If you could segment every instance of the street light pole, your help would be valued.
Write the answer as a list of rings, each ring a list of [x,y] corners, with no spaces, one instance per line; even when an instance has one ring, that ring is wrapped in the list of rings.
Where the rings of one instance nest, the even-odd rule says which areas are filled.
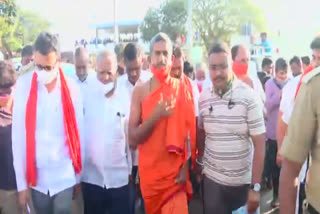
[[[193,0],[188,0],[188,9],[187,26],[187,44],[189,52],[190,54],[191,50],[193,41],[192,22],[192,6]]]
[[[119,42],[119,29],[117,17],[117,0],[114,0],[114,41],[117,45]]]

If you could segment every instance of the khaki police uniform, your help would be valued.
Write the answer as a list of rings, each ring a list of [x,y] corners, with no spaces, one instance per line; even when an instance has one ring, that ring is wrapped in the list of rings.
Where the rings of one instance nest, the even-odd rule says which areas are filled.
[[[287,134],[281,149],[281,155],[291,161],[303,164],[310,152],[311,158],[311,162],[309,170],[309,178],[306,189],[307,195],[307,199],[310,205],[320,212],[320,138],[319,140],[320,134],[320,67],[303,77],[303,82],[297,98],[291,119],[289,123]]]

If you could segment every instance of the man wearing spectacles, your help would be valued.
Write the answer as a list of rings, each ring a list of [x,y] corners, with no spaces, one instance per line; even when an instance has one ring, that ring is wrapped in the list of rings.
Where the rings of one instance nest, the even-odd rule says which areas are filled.
[[[43,32],[37,38],[34,45],[35,56],[34,57],[34,71],[26,73],[19,77],[16,86],[14,101],[12,125],[12,143],[15,172],[20,205],[26,212],[28,208],[29,187],[36,214],[46,214],[71,213],[71,206],[74,187],[80,180],[80,174],[82,170],[82,158],[83,154],[81,153],[83,110],[80,88],[70,79],[66,78],[58,62],[59,54],[59,47],[57,37],[47,32]]]

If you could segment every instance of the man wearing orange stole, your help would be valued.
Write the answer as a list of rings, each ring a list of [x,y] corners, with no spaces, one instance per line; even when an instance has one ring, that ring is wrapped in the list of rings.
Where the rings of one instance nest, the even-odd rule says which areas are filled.
[[[140,183],[143,197],[145,201],[146,212],[149,214],[172,214],[176,213],[183,214],[188,214],[187,198],[192,196],[192,187],[189,179],[187,163],[191,153],[192,160],[195,160],[195,133],[196,127],[195,110],[193,100],[192,86],[190,81],[184,74],[178,79],[169,76],[172,64],[172,44],[167,34],[159,33],[152,39],[150,50],[153,77],[147,82],[136,87],[133,92],[129,125],[129,137],[130,145],[134,148],[138,146],[139,152],[139,167]],[[190,135],[190,144],[187,140]]]

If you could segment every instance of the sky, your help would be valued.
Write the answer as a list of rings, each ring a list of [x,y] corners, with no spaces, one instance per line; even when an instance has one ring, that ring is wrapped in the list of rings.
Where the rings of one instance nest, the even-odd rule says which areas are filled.
[[[114,0],[16,0],[18,5],[23,9],[32,11],[36,13],[47,20],[51,23],[51,31],[60,35],[62,46],[66,46],[65,44],[73,45],[76,39],[86,38],[87,39],[92,38],[95,33],[95,29],[89,29],[88,25],[95,24],[108,23],[113,22],[114,13],[113,6]],[[118,21],[137,20],[142,20],[149,7],[158,6],[160,1],[158,0],[117,0],[118,16]]]
[[[268,31],[274,43],[282,47],[287,51],[286,55],[297,52],[309,53],[309,45],[311,40],[317,32],[320,32],[320,23],[319,25],[320,15],[319,10],[320,4],[320,0],[250,0],[263,10],[264,15]],[[16,0],[18,5],[22,8],[37,13],[51,23],[51,28],[52,32],[59,33],[63,41],[62,44],[74,44],[75,39],[87,38],[94,35],[94,30],[87,27],[91,24],[107,23],[113,21],[113,4],[114,0]],[[118,20],[142,20],[149,7],[156,7],[164,0],[116,0],[118,7]],[[280,29],[280,37],[277,35]]]

